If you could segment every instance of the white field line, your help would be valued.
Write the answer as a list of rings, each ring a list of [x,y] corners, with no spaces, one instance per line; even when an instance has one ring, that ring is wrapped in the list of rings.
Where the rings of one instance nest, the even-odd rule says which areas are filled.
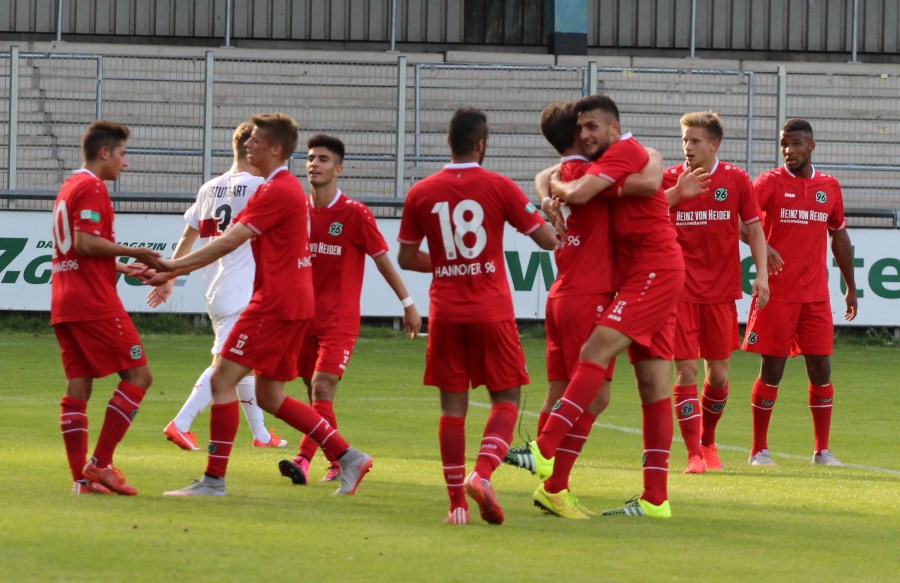
[[[595,422],[592,426],[637,435],[642,434],[641,428],[620,426],[601,422]],[[855,469],[900,476],[900,470],[854,464],[847,464],[847,467]],[[772,458],[782,458],[809,461],[812,455],[780,454],[772,454]],[[716,445],[718,449],[733,451],[748,451],[748,447],[743,447],[717,443]],[[490,403],[470,401],[470,405],[486,409],[490,409]],[[536,413],[529,411],[519,411],[522,415],[534,418],[539,417]],[[673,441],[684,443],[680,437],[673,436]]]

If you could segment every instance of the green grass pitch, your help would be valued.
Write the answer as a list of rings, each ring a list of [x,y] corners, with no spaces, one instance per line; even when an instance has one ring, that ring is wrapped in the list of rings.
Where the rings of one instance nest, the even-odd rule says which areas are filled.
[[[777,468],[759,468],[746,465],[750,434],[749,391],[759,363],[752,355],[734,353],[729,403],[717,435],[726,472],[684,476],[684,444],[673,442],[669,479],[672,520],[611,518],[571,521],[544,515],[531,505],[536,478],[507,465],[496,470],[493,482],[507,519],[501,527],[483,524],[473,506],[471,526],[452,528],[441,523],[448,510],[437,446],[437,389],[421,387],[425,343],[394,337],[360,339],[335,403],[343,435],[376,458],[374,468],[354,497],[332,497],[333,485],[316,482],[326,467],[320,454],[313,463],[311,486],[295,487],[277,473],[277,461],[294,454],[299,435],[272,418],[277,432],[290,440],[289,450],[255,450],[243,420],[228,472],[228,496],[220,499],[170,499],[160,493],[186,485],[203,472],[205,454],[178,450],[161,435],[209,358],[210,337],[201,335],[144,335],[155,381],[128,435],[117,450],[116,463],[141,492],[137,497],[73,496],[58,426],[58,403],[65,386],[55,340],[49,329],[43,333],[4,332],[0,337],[0,466],[4,488],[0,518],[0,561],[5,581],[297,580],[326,581],[896,581],[900,540],[900,434],[896,392],[900,361],[894,348],[838,344],[833,362],[836,397],[831,448],[850,468],[811,467],[812,433],[803,362],[791,360],[774,412],[769,442]],[[641,490],[639,405],[628,365],[619,365],[611,406],[601,417],[571,478],[573,489],[587,507],[597,511],[619,505]],[[545,388],[541,339],[523,339],[532,375],[521,427],[532,435]],[[468,460],[471,467],[487,411],[485,389],[472,391],[468,425]],[[97,381],[89,410],[92,449],[116,376]],[[208,412],[194,426],[203,443],[208,434]],[[299,381],[288,385],[291,395],[303,395]]]

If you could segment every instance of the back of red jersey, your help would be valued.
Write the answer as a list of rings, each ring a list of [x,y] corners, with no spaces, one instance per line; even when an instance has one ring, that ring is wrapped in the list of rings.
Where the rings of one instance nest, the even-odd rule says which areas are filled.
[[[430,291],[429,319],[448,322],[491,322],[514,318],[514,312],[506,273],[503,246],[504,223],[508,222],[523,234],[531,234],[544,223],[534,207],[511,179],[485,170],[475,163],[448,165],[441,171],[419,182],[411,188],[405,201],[398,240],[405,244],[418,244],[426,238],[432,262],[433,276]]]
[[[813,170],[811,177],[806,179],[792,175],[784,166],[759,175],[754,184],[762,214],[763,228],[768,244],[778,252],[784,261],[783,270],[768,279],[773,300],[793,302],[814,302],[828,300],[827,259],[828,232],[846,228],[841,190],[836,178]]]
[[[96,257],[79,255],[74,248],[75,232],[79,231],[114,242],[114,212],[105,184],[91,173],[85,170],[79,170],[64,183],[54,203],[53,216],[53,241],[51,293],[51,323],[92,320],[118,316],[126,312],[116,291],[116,257]]]
[[[360,301],[366,257],[377,257],[387,252],[389,247],[378,229],[376,221],[369,208],[338,191],[337,195],[328,207],[318,209],[312,205],[312,197],[308,197],[311,227],[310,242],[316,305],[313,329],[315,333],[334,332],[358,334],[360,322]]]
[[[591,294],[616,291],[618,284],[615,271],[615,255],[611,237],[609,203],[601,197],[595,197],[585,204],[577,205],[563,205],[560,209],[565,220],[566,236],[560,239],[555,255],[557,277],[550,289],[548,297],[556,297],[564,295]],[[559,177],[565,182],[576,180],[584,175],[589,163],[586,158],[573,156],[562,160]]]
[[[668,214],[668,203],[661,187],[652,197],[622,196],[624,182],[628,175],[641,172],[649,158],[647,152],[630,134],[626,134],[608,148],[599,159],[594,161],[585,173],[596,175],[613,184],[601,194],[610,200],[612,215],[612,231],[619,269],[625,273],[635,270],[664,270],[684,268],[681,250],[677,242],[675,231]]]
[[[256,266],[253,294],[244,314],[278,320],[293,320],[308,319],[314,317],[314,299],[309,242],[309,217],[304,192],[297,178],[282,166],[260,187],[235,220],[253,230],[256,235],[250,242]]]
[[[682,249],[687,274],[682,299],[696,303],[719,303],[739,299],[742,293],[740,280],[739,225],[759,221],[759,209],[750,180],[745,171],[736,166],[716,160],[710,174],[710,184],[707,192],[681,202],[670,208],[670,217],[676,228],[679,243]],[[675,185],[678,178],[686,169],[684,163],[664,170],[663,189],[667,189]]]

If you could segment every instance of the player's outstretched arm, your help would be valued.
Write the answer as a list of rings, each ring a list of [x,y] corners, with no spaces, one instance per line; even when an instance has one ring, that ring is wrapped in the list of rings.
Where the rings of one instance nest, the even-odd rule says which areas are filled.
[[[857,291],[853,266],[852,245],[848,234],[845,227],[836,231],[831,232],[831,246],[833,255],[846,284],[847,289],[845,296],[846,310],[844,316],[844,320],[851,321],[856,317],[858,310],[858,304]]]
[[[174,279],[167,278],[165,282],[155,285],[151,291],[147,295],[146,303],[153,308],[157,307],[166,301],[170,297],[174,290]],[[178,242],[174,253],[171,258],[177,259],[188,254],[199,237],[199,231],[190,225],[186,225]],[[154,280],[152,278],[144,283],[149,284]]]
[[[690,172],[683,172],[678,178],[676,184],[665,191],[668,204],[671,207],[676,205],[681,201],[695,197],[708,191],[710,180],[710,174],[702,168],[698,168]]]
[[[759,221],[755,221],[745,226],[747,234],[747,240],[756,269],[757,274],[752,285],[752,294],[756,299],[756,308],[762,308],[768,303],[770,294],[768,282],[767,247],[765,236]]]
[[[556,234],[556,229],[549,223],[545,223],[529,235],[536,244],[541,248],[545,250],[555,250],[557,246],[558,242]]]
[[[402,279],[390,260],[387,253],[382,254],[373,258],[377,268],[384,279],[394,292],[400,301],[404,311],[403,316],[404,329],[407,336],[414,339],[420,331],[422,322],[421,317]]]
[[[233,251],[255,235],[254,231],[242,223],[233,223],[222,236],[197,250],[175,260],[161,260],[159,271],[167,272],[170,279],[205,266]]]
[[[562,182],[556,173],[551,178],[551,193],[567,203],[574,204],[583,204],[589,201],[595,196],[611,187],[612,183],[596,175],[585,175],[576,180],[567,182]]]
[[[74,241],[74,248],[79,255],[101,257],[117,257],[121,256],[132,257],[144,264],[154,268],[159,267],[160,255],[157,251],[144,247],[129,247],[115,243],[101,237],[75,230]]]
[[[653,196],[658,190],[662,182],[662,157],[660,153],[652,148],[645,148],[648,154],[649,158],[641,172],[627,176],[623,184],[622,196]]]
[[[401,243],[398,253],[398,264],[401,269],[429,273],[432,271],[432,263],[430,253],[420,250],[420,243],[416,244],[411,244]]]

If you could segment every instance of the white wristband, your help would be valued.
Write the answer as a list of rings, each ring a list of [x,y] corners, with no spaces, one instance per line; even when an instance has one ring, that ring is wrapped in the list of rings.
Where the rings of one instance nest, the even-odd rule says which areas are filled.
[[[401,300],[401,304],[404,309],[414,305],[414,300],[409,296],[407,296],[407,297]]]

